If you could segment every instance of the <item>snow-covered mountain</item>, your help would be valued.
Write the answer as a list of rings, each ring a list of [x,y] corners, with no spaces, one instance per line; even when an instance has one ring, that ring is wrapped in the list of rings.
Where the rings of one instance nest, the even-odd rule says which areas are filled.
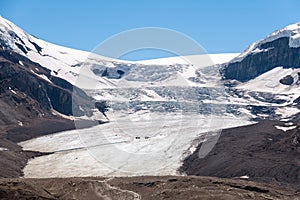
[[[74,85],[81,87],[89,87],[78,81],[77,82],[79,73],[86,73],[82,71],[80,72],[82,66],[87,67],[93,72],[88,75],[89,76],[100,84],[95,87],[103,88],[106,87],[110,88],[118,85],[119,79],[121,76],[125,79],[131,82],[141,82],[158,81],[161,83],[161,79],[175,79],[174,71],[182,71],[183,77],[185,72],[193,76],[193,72],[186,72],[191,70],[187,69],[187,63],[177,62],[178,58],[169,59],[169,62],[161,61],[149,64],[146,62],[131,62],[108,58],[88,52],[68,48],[52,44],[53,43],[46,42],[27,33],[9,21],[1,17],[0,18],[0,44],[4,49],[14,51],[19,54],[25,56],[31,60],[50,70],[52,75],[64,79]],[[197,59],[203,60],[203,65],[219,64],[228,61],[233,58],[237,54],[220,54],[222,55],[201,56]],[[175,64],[173,66],[169,66],[171,63]],[[156,76],[153,74],[161,74]],[[144,76],[146,80],[142,80]],[[170,62],[172,60],[176,62]]]
[[[81,119],[102,120],[103,116],[95,107],[95,101],[102,100],[108,101],[111,107],[108,115],[111,123],[86,129],[60,133],[23,142],[21,145],[28,150],[48,151],[56,153],[33,159],[25,169],[25,175],[30,177],[61,176],[115,175],[176,174],[183,158],[194,152],[199,142],[207,141],[207,136],[219,138],[220,129],[256,123],[252,120],[269,119],[276,119],[289,122],[282,128],[295,128],[294,123],[289,121],[299,113],[299,70],[294,68],[299,68],[298,24],[283,29],[252,45],[242,54],[226,54],[198,55],[133,62],[108,58],[91,53],[58,46],[33,37],[5,19],[0,18],[0,46],[7,63],[12,62],[13,66],[8,65],[7,68],[19,69],[24,73],[22,84],[26,85],[26,77],[30,77],[34,81],[28,82],[29,91],[16,84],[19,79],[4,85],[9,94],[26,92],[36,99],[41,93],[44,98],[37,100],[48,102],[47,107],[64,114],[64,117],[74,119],[71,115],[77,114]],[[80,88],[85,92],[76,92],[72,102],[75,107],[72,111],[64,112],[66,104],[70,108],[70,94],[73,86]],[[201,64],[196,66],[187,60],[195,60]],[[43,89],[39,94],[39,83]],[[46,163],[49,171],[45,172]],[[84,93],[92,98],[86,97]]]
[[[297,23],[278,30],[267,36],[267,37],[252,44],[243,52],[238,56],[229,62],[222,65],[222,69],[225,80],[230,80],[229,82],[234,83],[236,89],[244,93],[248,93],[263,94],[269,96],[273,99],[273,102],[277,101],[277,104],[279,101],[286,102],[282,104],[282,109],[277,109],[277,113],[295,114],[299,112],[300,80],[300,23]],[[240,81],[238,83],[232,80]]]
[[[197,96],[206,96],[214,90],[204,88],[210,88],[217,87],[216,91],[224,92],[220,82],[221,78],[217,70],[208,66],[215,64],[220,64],[230,60],[238,54],[223,54],[192,56],[180,58],[171,58],[159,60],[132,62],[108,58],[91,53],[63,47],[46,42],[30,35],[7,20],[0,18],[0,43],[2,48],[6,50],[13,51],[50,70],[51,76],[61,78],[74,85],[85,90],[85,92],[92,96],[97,100],[106,100],[111,101],[113,108],[119,109],[124,102],[133,102],[130,107],[138,110],[142,107],[146,107],[158,110],[168,110],[170,106],[177,110],[180,104],[192,101],[197,104],[199,99]],[[34,68],[30,71],[49,82],[49,75],[46,75]],[[187,62],[187,60],[196,60],[200,64],[201,70],[197,69],[192,63]],[[165,107],[158,106],[153,102],[170,102]],[[88,107],[91,105],[82,105],[82,108]],[[177,100],[177,105],[169,105],[176,104]]]
[[[77,50],[60,46],[44,41],[33,36],[27,33],[15,25],[11,22],[1,17],[0,18],[0,46],[6,50],[11,50],[30,59],[31,60],[50,70],[52,75],[64,79],[74,85],[80,69],[79,64],[87,60],[91,53],[85,51]],[[102,56],[97,55],[96,58],[98,63],[108,61],[111,63],[115,60],[109,59]]]
[[[291,48],[299,48],[300,46],[300,22],[293,24],[287,26],[272,33],[265,38],[254,43],[250,45],[247,49],[234,59],[230,62],[235,62],[240,61],[244,58],[251,54],[255,54],[260,52],[264,52],[269,51],[271,47],[264,48],[262,45],[263,44],[272,42],[281,38],[288,38],[288,47]]]
[[[230,79],[235,79],[239,81],[245,82],[254,78],[277,67],[290,68],[300,68],[300,61],[299,57],[300,47],[300,23],[296,23],[276,31],[271,34],[265,38],[254,43],[249,46],[245,51],[225,65],[223,66],[224,70],[224,74],[225,78]]]
[[[225,105],[228,115],[244,114],[251,118],[260,118],[267,115],[277,118],[289,115],[281,115],[282,111],[275,111],[288,105],[292,105],[298,98],[299,72],[295,68],[299,67],[299,23],[288,26],[273,33],[265,38],[253,44],[241,54],[215,54],[168,58],[133,62],[108,58],[88,52],[63,47],[49,43],[32,36],[4,18],[0,18],[0,43],[2,48],[13,51],[24,56],[50,70],[51,76],[62,78],[72,84],[84,89],[87,93],[97,100],[110,100],[114,109],[120,109],[125,101],[128,109],[140,110],[145,108],[155,110],[169,110],[170,106],[175,110],[190,102],[195,102],[198,112],[205,112],[207,105]],[[194,65],[186,60],[196,60],[201,62],[201,69],[196,69]],[[211,65],[221,65],[223,74],[223,82],[217,67],[211,67]],[[49,81],[48,77],[33,69],[32,72]],[[167,106],[163,107],[154,105],[158,102],[168,102]],[[295,108],[291,115],[299,111]],[[238,84],[235,80],[244,82]]]

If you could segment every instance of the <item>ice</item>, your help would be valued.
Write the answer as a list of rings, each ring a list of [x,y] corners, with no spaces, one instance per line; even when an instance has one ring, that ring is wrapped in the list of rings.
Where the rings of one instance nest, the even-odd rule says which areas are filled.
[[[25,177],[56,177],[85,176],[123,176],[146,175],[175,175],[187,151],[193,152],[196,148],[191,146],[192,142],[199,136],[205,136],[207,132],[218,132],[220,128],[225,128],[244,125],[253,123],[246,119],[230,118],[226,118],[218,116],[211,116],[191,115],[187,116],[170,114],[156,114],[152,113],[151,115],[134,113],[131,117],[116,118],[109,123],[86,129],[69,131],[55,134],[34,139],[20,143],[25,150],[33,150],[45,152],[55,152],[55,153],[30,160],[28,164],[24,169]]]

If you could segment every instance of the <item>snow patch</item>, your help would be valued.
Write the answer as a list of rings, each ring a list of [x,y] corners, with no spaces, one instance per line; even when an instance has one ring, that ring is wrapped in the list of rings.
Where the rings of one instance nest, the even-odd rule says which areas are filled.
[[[243,175],[245,176],[241,176],[238,178],[243,179],[249,179],[249,176],[247,175]]]
[[[19,121],[18,120],[18,125],[21,126],[23,126],[23,122]]]
[[[298,108],[294,107],[290,107],[284,106],[285,107],[280,107],[275,110],[275,113],[282,116],[280,117],[282,118],[287,118],[294,115],[298,114],[300,111]]]
[[[13,94],[17,94],[17,92],[11,89],[10,90]]]
[[[281,130],[285,132],[289,130],[295,129],[297,126],[288,126],[290,127],[280,126],[276,125],[275,128]]]

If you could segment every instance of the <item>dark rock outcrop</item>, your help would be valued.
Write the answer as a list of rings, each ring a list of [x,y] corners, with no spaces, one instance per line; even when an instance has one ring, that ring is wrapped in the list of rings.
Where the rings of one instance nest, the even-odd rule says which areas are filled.
[[[106,77],[110,79],[119,79],[123,77],[124,75],[130,71],[130,67],[129,66],[115,63],[115,67],[98,66],[94,66],[93,65],[92,70],[96,76]]]
[[[83,114],[82,108],[79,109],[80,104],[89,105],[92,98],[88,97],[84,92],[66,81],[57,77],[53,77],[48,69],[45,68],[14,52],[5,50],[0,50],[0,90],[1,100],[0,123],[6,124],[9,123],[17,123],[15,122],[21,119],[13,116],[22,116],[21,118],[29,117],[30,118],[52,115],[50,111],[52,109],[56,110],[63,114],[68,115],[74,114],[79,115]],[[47,77],[51,82],[41,77],[42,76]]]
[[[243,82],[245,82],[258,76],[276,67],[281,66],[285,68],[300,68],[300,48],[291,48],[289,45],[289,37],[283,37],[277,39],[273,41],[260,44],[257,48],[260,49],[260,52],[250,53],[244,58],[240,61],[235,62],[233,61],[226,64],[222,67],[222,72],[225,79],[234,79]]]
[[[290,75],[288,75],[279,80],[280,83],[286,85],[292,85],[294,81],[294,78]]]
[[[0,45],[0,137],[0,158],[0,177],[17,177],[22,176],[22,170],[29,159],[43,154],[37,152],[23,151],[17,143],[21,141],[52,133],[78,128],[78,125],[75,126],[74,122],[68,119],[65,119],[57,115],[53,114],[52,109],[60,112],[66,115],[70,115],[75,113],[79,115],[83,113],[81,104],[85,106],[90,104],[93,105],[92,99],[86,95],[83,91],[75,87],[66,81],[57,77],[51,76],[50,70],[47,69],[19,54],[9,50],[5,50]],[[88,123],[82,122],[82,127]],[[89,123],[92,127],[96,123]],[[74,98],[76,103],[74,104]]]

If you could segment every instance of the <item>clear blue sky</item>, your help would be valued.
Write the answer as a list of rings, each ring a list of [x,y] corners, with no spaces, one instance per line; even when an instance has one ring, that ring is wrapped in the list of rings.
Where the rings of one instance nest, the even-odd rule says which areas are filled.
[[[109,37],[122,31],[135,28],[146,27],[162,27],[176,30],[190,36],[200,44],[210,53],[233,52],[240,52],[253,42],[264,37],[275,30],[295,22],[300,21],[300,0],[294,0],[184,0],[99,0],[95,1],[59,0],[0,0],[0,14],[5,18],[13,22],[28,32],[40,38],[53,43],[69,47],[90,51],[98,44]],[[134,55],[131,59],[139,59],[147,56],[143,55]]]

